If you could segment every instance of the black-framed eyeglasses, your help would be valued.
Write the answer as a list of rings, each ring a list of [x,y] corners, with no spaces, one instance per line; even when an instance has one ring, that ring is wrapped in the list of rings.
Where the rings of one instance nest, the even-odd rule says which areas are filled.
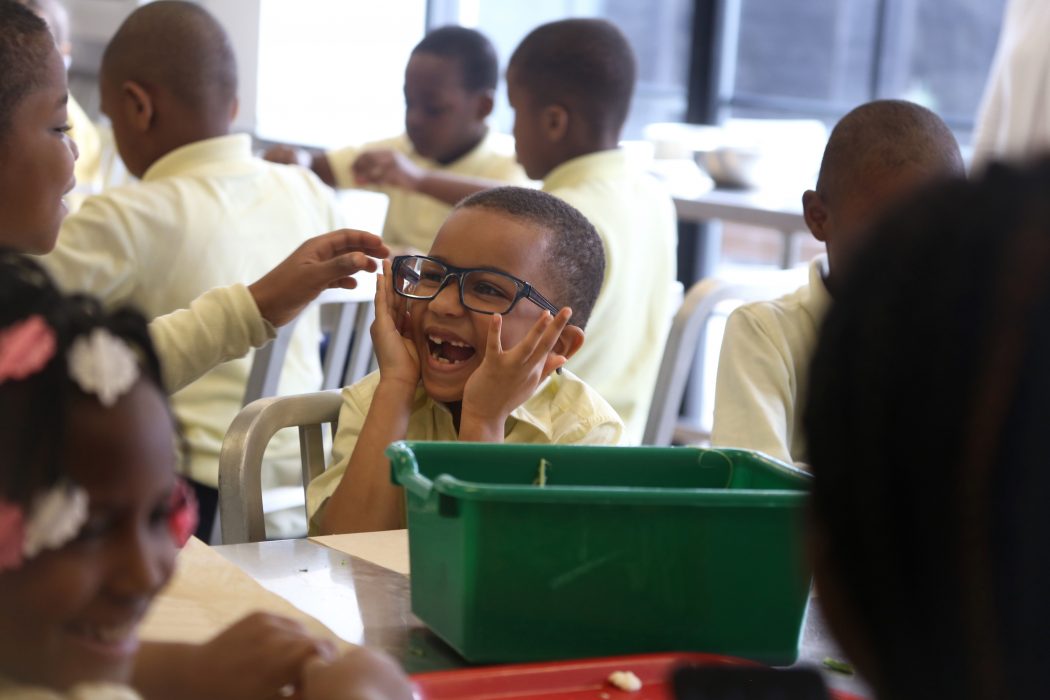
[[[393,287],[396,293],[407,298],[427,300],[435,298],[453,278],[457,280],[461,304],[469,310],[486,314],[505,314],[510,312],[520,299],[524,298],[556,315],[559,309],[526,282],[506,273],[482,268],[459,268],[427,256],[417,255],[395,256],[392,266]]]

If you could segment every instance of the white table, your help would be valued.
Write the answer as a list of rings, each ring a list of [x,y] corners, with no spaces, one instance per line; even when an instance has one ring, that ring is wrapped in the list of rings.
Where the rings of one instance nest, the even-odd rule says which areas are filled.
[[[467,663],[431,632],[411,612],[408,576],[363,558],[308,540],[277,541],[220,546],[213,549],[249,574],[263,586],[319,620],[348,642],[383,649],[398,659],[409,673],[462,667]],[[811,604],[804,631],[799,663],[819,666],[825,657],[843,658],[828,633],[818,606]],[[407,558],[407,534],[397,533],[378,533],[374,543],[368,543],[368,536],[358,536],[357,545],[342,547],[347,551],[389,563]],[[832,687],[859,694],[868,693],[858,679],[821,669]],[[376,545],[396,550],[376,557]]]
[[[716,188],[694,196],[675,195],[674,199],[678,220],[687,223],[700,223],[716,221],[728,221],[775,230],[782,234],[783,240],[781,267],[785,269],[790,268],[795,262],[793,238],[796,233],[807,230],[802,210],[801,197],[804,188],[788,190],[733,190]],[[704,266],[710,270],[715,267],[716,260],[706,260]],[[708,255],[713,255],[709,246],[700,246],[708,249]]]

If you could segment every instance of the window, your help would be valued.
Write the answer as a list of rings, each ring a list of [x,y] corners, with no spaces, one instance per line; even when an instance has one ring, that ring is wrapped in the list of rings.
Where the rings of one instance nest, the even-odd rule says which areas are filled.
[[[749,0],[725,0],[727,81],[722,87],[721,104],[728,117],[775,117],[816,116],[832,122],[857,104],[876,98],[904,98],[926,105],[942,116],[953,128],[965,132],[972,128],[997,41],[1006,0]]]

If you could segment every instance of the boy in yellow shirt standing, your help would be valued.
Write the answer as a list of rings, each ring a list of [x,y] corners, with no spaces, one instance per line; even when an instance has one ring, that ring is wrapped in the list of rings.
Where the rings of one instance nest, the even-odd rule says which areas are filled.
[[[336,229],[342,222],[332,192],[311,173],[299,167],[277,165],[252,157],[250,136],[228,133],[237,105],[237,69],[227,35],[215,19],[196,4],[171,0],[148,4],[133,12],[118,30],[104,52],[100,82],[103,110],[109,115],[122,160],[141,181],[91,197],[63,223],[58,247],[44,261],[63,288],[97,294],[107,305],[133,304],[151,318],[182,308],[210,288],[257,278],[316,231]],[[242,358],[222,365],[172,397],[190,449],[189,472],[203,507],[200,534],[207,536],[217,499],[218,455],[225,432],[241,406],[251,360]],[[316,390],[320,387],[319,322],[315,310],[305,317],[293,335],[279,390],[291,394]],[[299,483],[298,445],[293,432],[277,436],[264,477],[265,488]],[[289,532],[302,531],[299,525],[288,524]]]

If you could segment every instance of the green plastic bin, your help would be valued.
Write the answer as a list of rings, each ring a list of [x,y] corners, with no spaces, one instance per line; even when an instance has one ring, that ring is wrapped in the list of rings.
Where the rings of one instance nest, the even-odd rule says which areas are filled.
[[[811,575],[804,562],[802,527],[809,475],[755,452],[724,449],[502,445],[471,443],[397,442],[388,447],[393,480],[406,488],[413,612],[468,661],[483,663],[532,661],[665,651],[699,651],[745,657],[774,665],[795,662],[807,607]],[[535,486],[541,459],[546,461],[547,486]]]

